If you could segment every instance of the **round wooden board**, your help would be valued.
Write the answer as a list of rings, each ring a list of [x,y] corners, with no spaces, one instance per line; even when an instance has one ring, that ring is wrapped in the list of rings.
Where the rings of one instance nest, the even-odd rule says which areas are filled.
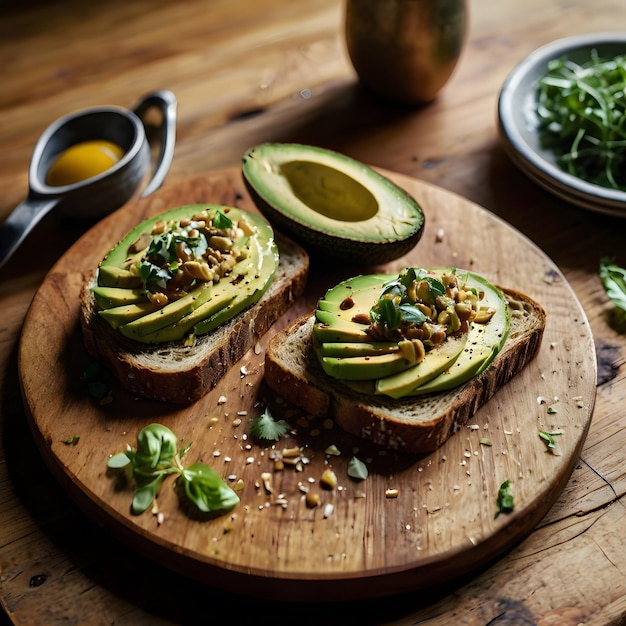
[[[228,590],[281,600],[358,599],[407,591],[454,578],[495,558],[526,536],[549,509],[569,479],[590,425],[595,396],[596,368],[594,345],[584,311],[558,268],[525,237],[482,208],[447,191],[407,177],[384,172],[418,199],[427,217],[424,236],[412,253],[382,268],[329,267],[312,258],[307,292],[275,326],[278,330],[301,313],[309,311],[328,286],[357,273],[385,270],[394,272],[405,266],[452,265],[474,269],[500,285],[517,288],[539,301],[549,313],[540,354],[437,451],[423,457],[405,456],[373,447],[326,422],[311,420],[275,399],[263,385],[263,349],[268,335],[204,399],[186,408],[138,399],[115,386],[110,404],[100,405],[87,395],[80,378],[88,362],[78,322],[78,294],[84,280],[111,246],[143,218],[181,204],[213,202],[255,210],[235,168],[174,182],[148,198],[128,205],[92,228],[55,264],[34,299],[24,324],[18,359],[23,395],[36,443],[53,473],[85,512],[133,549],[185,575]],[[180,509],[170,478],[161,488],[156,512],[130,515],[131,492],[106,473],[107,458],[135,442],[138,431],[153,421],[168,425],[183,443],[193,442],[183,462],[205,461],[229,481],[242,480],[241,502],[232,513],[209,521],[193,520]],[[250,423],[268,404],[274,416],[287,418],[294,427],[292,435],[270,447],[246,438]],[[506,479],[511,481],[516,506],[512,513],[496,515],[498,488]],[[301,463],[274,472],[273,451],[300,446]],[[369,466],[369,478],[358,483],[347,476],[347,462],[355,454]],[[327,465],[338,475],[338,489],[322,490],[319,479]],[[538,431],[558,432],[558,455],[550,452]],[[308,509],[303,492],[307,489],[320,493],[321,505]],[[260,476],[266,471],[272,475],[272,492],[265,490]],[[338,456],[325,454],[331,443],[342,453]]]

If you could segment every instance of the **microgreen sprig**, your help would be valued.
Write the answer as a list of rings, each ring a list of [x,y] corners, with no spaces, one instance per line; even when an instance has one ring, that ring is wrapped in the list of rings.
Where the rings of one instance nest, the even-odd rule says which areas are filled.
[[[602,283],[608,296],[617,307],[626,313],[626,268],[623,268],[614,263],[610,258],[605,257],[601,259],[599,269],[599,275]]]
[[[554,438],[554,437],[560,435],[560,432],[553,432],[539,431],[539,436],[546,444],[549,449],[554,449],[558,446]]]
[[[602,59],[594,49],[587,63],[577,63],[566,57],[553,60],[548,65],[548,72],[539,80],[537,90],[536,112],[539,125],[539,135],[542,146],[553,151],[561,168],[565,171],[584,180],[601,186],[626,190],[625,164],[626,164],[626,57],[621,55],[611,59]]]
[[[177,474],[177,480],[182,482],[183,489],[179,491],[203,513],[212,513],[230,510],[239,502],[239,497],[221,478],[213,469],[201,463],[195,463],[184,469],[180,459],[188,451],[189,445],[178,451],[178,438],[171,430],[160,424],[151,424],[140,431],[137,437],[137,446],[134,451],[129,445],[125,452],[112,456],[107,463],[108,468],[114,470],[131,470],[135,483],[135,488],[131,508],[133,514],[138,515],[146,511],[152,504],[165,478],[171,474]]]

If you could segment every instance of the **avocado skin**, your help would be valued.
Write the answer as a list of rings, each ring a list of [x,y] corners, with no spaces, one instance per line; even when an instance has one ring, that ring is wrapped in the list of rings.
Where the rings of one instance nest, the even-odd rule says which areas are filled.
[[[242,156],[242,170],[245,187],[259,210],[274,226],[277,230],[290,236],[306,248],[310,254],[326,261],[340,261],[349,265],[375,265],[387,263],[404,255],[415,247],[423,234],[425,217],[421,208],[413,198],[387,178],[361,163],[334,151],[298,144],[279,144],[265,143],[250,149]],[[389,228],[387,236],[376,241],[358,236],[358,222],[350,222],[350,234],[339,235],[335,232],[303,218],[292,218],[281,209],[280,203],[291,204],[288,197],[277,202],[268,186],[256,181],[256,175],[251,172],[254,162],[266,158],[270,162],[274,153],[279,155],[281,151],[291,151],[302,160],[318,162],[320,158],[338,168],[345,164],[356,167],[361,172],[366,172],[368,187],[384,189],[386,194],[390,189],[395,198],[401,198],[403,203],[411,209],[411,219],[403,221],[405,232],[399,234],[397,228]],[[379,230],[384,232],[391,220],[389,214],[384,214],[375,225],[370,222],[367,226],[367,232]],[[275,171],[280,168],[273,168],[266,168]]]

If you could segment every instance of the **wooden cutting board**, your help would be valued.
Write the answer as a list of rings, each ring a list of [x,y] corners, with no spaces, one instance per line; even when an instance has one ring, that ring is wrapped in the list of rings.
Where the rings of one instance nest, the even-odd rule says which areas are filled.
[[[85,512],[128,546],[163,565],[208,584],[241,593],[283,600],[359,599],[412,590],[454,578],[492,560],[524,538],[542,518],[567,483],[590,425],[595,396],[596,368],[594,345],[585,313],[559,269],[525,237],[482,208],[454,194],[416,180],[385,172],[418,199],[427,217],[424,236],[412,253],[384,267],[330,267],[313,258],[306,293],[275,326],[277,330],[312,307],[328,286],[357,273],[386,270],[394,272],[405,266],[452,265],[476,270],[502,286],[515,287],[539,301],[548,312],[548,322],[539,356],[434,453],[422,457],[404,456],[367,445],[324,420],[312,420],[274,399],[262,383],[265,339],[236,366],[207,397],[189,407],[176,407],[139,399],[114,386],[111,403],[100,405],[87,394],[80,377],[89,361],[83,347],[78,318],[78,294],[84,280],[111,246],[143,218],[181,204],[212,202],[255,210],[236,168],[175,182],[148,198],[129,205],[97,224],[62,257],[45,279],[33,301],[24,324],[19,353],[19,367],[24,399],[34,438],[52,472]],[[106,474],[108,457],[135,443],[138,430],[155,421],[169,426],[183,443],[193,442],[183,461],[201,461],[213,467],[230,483],[242,480],[241,502],[230,514],[208,521],[193,520],[180,509],[170,480],[160,489],[157,511],[130,515],[131,491]],[[246,438],[250,422],[268,403],[274,415],[288,419],[294,430],[288,438],[268,447]],[[513,513],[496,515],[498,488],[506,479],[512,483],[515,505]],[[277,450],[300,447],[299,463],[275,472],[273,458]],[[369,478],[358,483],[347,476],[347,461],[355,454],[369,466]],[[338,489],[326,490],[319,485],[324,468],[331,467],[338,477]],[[558,432],[558,454],[550,452],[538,431]],[[318,492],[321,505],[307,508],[304,491]],[[271,474],[271,491],[265,489],[261,475]],[[341,452],[339,456],[325,453],[332,444]]]

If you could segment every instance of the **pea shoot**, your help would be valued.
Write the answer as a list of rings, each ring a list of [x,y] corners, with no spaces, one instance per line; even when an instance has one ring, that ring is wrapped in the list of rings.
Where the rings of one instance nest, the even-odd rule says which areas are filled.
[[[151,424],[140,431],[137,437],[137,446],[134,451],[129,445],[125,452],[112,456],[107,463],[108,468],[114,470],[131,471],[135,486],[131,509],[132,515],[139,515],[147,510],[151,506],[167,476],[175,474],[182,488],[177,490],[179,497],[188,499],[201,513],[218,513],[228,511],[239,503],[239,497],[221,478],[215,470],[201,463],[195,463],[186,468],[181,465],[181,458],[188,451],[189,445],[178,451],[178,438],[171,430],[161,424]]]
[[[539,80],[537,89],[536,112],[539,125],[539,135],[542,146],[554,152],[559,166],[566,172],[593,184],[626,191],[626,55],[604,60],[595,49],[585,63],[577,63],[565,56],[549,63],[547,73]]]

